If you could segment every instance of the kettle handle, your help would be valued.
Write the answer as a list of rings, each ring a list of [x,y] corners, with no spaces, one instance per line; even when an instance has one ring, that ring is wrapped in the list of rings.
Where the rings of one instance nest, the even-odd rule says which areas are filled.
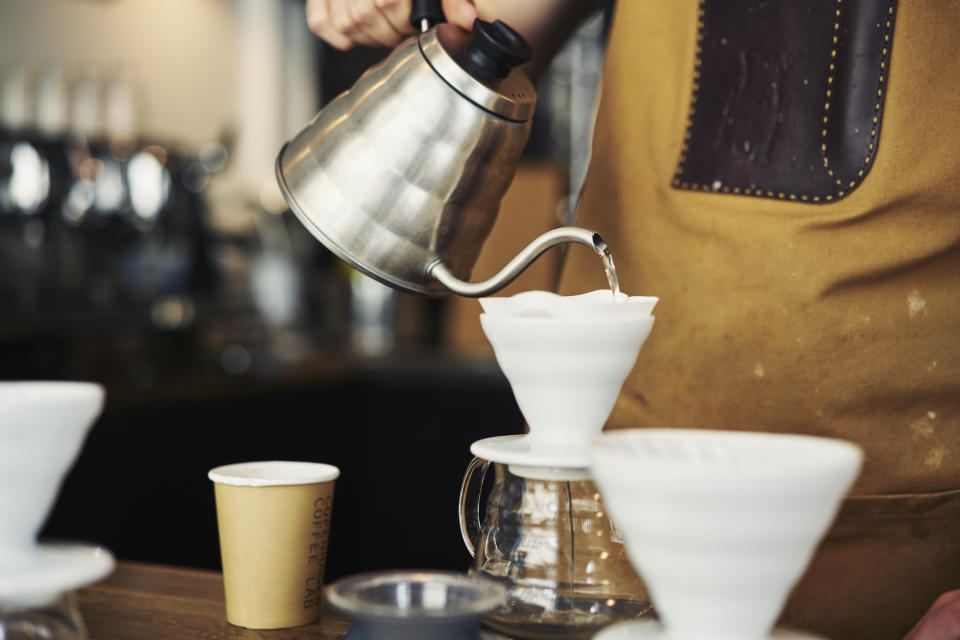
[[[422,33],[428,30],[437,23],[445,22],[445,18],[442,6],[442,0],[413,0],[411,10],[410,19],[409,23],[413,28],[418,30]]]
[[[462,539],[472,558],[476,556],[475,540],[479,540],[481,531],[480,508],[481,491],[486,474],[489,468],[490,462],[474,456],[467,467],[462,483],[459,496],[459,522]],[[466,513],[470,509],[470,514]]]

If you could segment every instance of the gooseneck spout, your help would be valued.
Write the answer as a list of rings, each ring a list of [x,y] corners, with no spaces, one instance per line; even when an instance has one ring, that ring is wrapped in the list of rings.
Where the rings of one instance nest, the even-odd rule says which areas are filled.
[[[578,227],[566,226],[553,229],[537,237],[514,257],[497,273],[489,279],[478,282],[467,282],[457,278],[443,262],[438,260],[428,266],[428,275],[455,294],[467,297],[482,297],[490,295],[503,288],[512,281],[546,250],[559,244],[576,243],[588,246],[602,257],[607,250],[607,246],[600,235],[596,232]]]

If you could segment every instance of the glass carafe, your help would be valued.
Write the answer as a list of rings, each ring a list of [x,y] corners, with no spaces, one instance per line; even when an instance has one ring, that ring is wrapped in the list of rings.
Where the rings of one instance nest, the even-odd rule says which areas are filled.
[[[28,604],[16,601],[0,600],[0,638],[7,640],[87,640],[89,637],[81,615],[76,595],[71,590],[42,603]]]
[[[621,536],[605,511],[599,492],[585,470],[523,467],[474,458],[466,470],[460,494],[460,524],[464,541],[474,560],[471,571],[503,582],[507,588],[507,603],[485,614],[484,621],[491,628],[517,638],[590,638],[598,629],[617,621],[654,616],[647,592],[626,555]],[[492,467],[493,479],[484,510],[481,506],[484,480]]]

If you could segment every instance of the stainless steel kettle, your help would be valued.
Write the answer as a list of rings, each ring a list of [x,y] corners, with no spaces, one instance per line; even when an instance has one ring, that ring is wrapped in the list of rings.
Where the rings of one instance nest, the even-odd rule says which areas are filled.
[[[360,271],[392,287],[418,293],[452,293],[474,297],[489,295],[509,283],[548,247],[570,242],[587,245],[602,255],[606,247],[597,233],[576,227],[559,227],[540,235],[491,278],[481,282],[467,282],[485,239],[495,222],[501,199],[512,179],[529,134],[536,98],[535,88],[518,66],[530,59],[531,51],[524,39],[504,23],[476,21],[472,35],[451,24],[439,24],[408,40],[318,113],[310,124],[281,149],[276,166],[277,179],[290,208],[311,233],[336,255]]]

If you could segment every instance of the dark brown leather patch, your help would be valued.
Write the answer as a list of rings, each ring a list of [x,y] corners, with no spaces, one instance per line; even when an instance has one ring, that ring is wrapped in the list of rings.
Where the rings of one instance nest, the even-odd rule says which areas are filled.
[[[897,0],[701,0],[692,98],[687,129],[673,184],[675,188],[750,195],[812,203],[831,202],[847,195],[858,186],[869,171],[878,148]]]

